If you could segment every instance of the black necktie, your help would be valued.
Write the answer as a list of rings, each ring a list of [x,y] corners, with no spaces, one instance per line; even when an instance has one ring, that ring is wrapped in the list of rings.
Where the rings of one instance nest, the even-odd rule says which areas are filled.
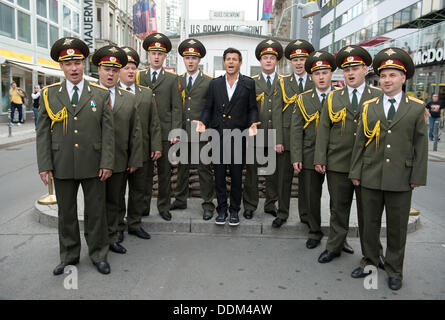
[[[79,88],[75,85],[73,88],[74,92],[72,96],[71,102],[72,106],[76,106],[78,103],[79,98],[78,93]]]
[[[324,93],[321,94],[322,98],[321,105],[323,106],[324,103],[326,98],[326,94]]]
[[[126,90],[132,92],[130,87],[127,87]]]
[[[157,79],[156,77],[157,73],[155,70],[153,73],[152,79],[152,83],[155,83]]]
[[[394,116],[396,111],[395,108],[394,103],[397,101],[394,99],[390,99],[388,100],[391,104],[391,105],[388,112],[387,116],[387,120],[392,121],[392,120]]]
[[[190,92],[192,88],[192,78],[193,77],[189,76],[189,79],[187,87],[187,91]]]
[[[267,86],[269,90],[272,86],[271,79],[269,75],[267,77]]]
[[[356,93],[357,93],[357,89],[354,89],[353,92],[352,102],[351,104],[353,108],[353,109],[355,112],[358,108],[358,99]]]
[[[299,90],[301,94],[303,91],[303,78],[300,77],[299,80]]]

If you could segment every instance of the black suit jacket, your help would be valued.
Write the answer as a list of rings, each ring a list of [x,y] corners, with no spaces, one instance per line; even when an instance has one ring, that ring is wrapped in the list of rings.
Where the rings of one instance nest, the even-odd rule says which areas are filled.
[[[226,85],[226,79],[225,75],[214,79],[210,82],[206,100],[206,104],[201,116],[201,120],[207,128],[212,128],[217,129],[221,134],[223,129],[238,129],[243,130],[251,126],[251,124],[258,121],[258,112],[256,102],[255,82],[252,78],[239,74],[239,79],[234,94],[229,102]]]

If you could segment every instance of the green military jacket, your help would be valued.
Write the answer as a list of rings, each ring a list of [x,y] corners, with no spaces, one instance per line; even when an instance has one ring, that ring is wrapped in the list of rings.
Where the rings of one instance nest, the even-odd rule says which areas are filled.
[[[141,127],[135,103],[135,95],[117,86],[115,88],[115,102],[112,110],[114,123],[115,141],[115,152],[114,173],[124,172],[129,167],[142,167],[142,155],[143,149]]]
[[[392,122],[387,122],[383,104],[383,94],[366,102],[358,129],[356,142],[352,154],[352,162],[349,178],[361,180],[361,185],[367,188],[388,191],[411,191],[410,184],[425,185],[427,174],[428,150],[428,138],[427,127],[424,116],[425,108],[424,103],[416,98],[410,97],[403,93],[401,101]],[[378,121],[380,126],[375,127]]]
[[[161,126],[161,135],[162,141],[168,141],[169,132],[173,129],[182,127],[181,124],[182,116],[181,99],[179,91],[179,80],[176,74],[162,68],[154,85],[151,81],[151,76],[150,69],[139,71],[136,77],[136,83],[143,86],[148,87],[152,90],[153,101],[158,113]]]
[[[72,107],[66,87],[66,80],[44,88],[41,95],[39,111],[39,120],[37,126],[37,136],[36,140],[38,168],[39,172],[52,170],[55,178],[62,179],[84,179],[98,177],[100,168],[114,169],[114,157],[115,149],[113,115],[111,110],[109,93],[107,89],[96,84],[85,80],[79,102],[75,108]]]
[[[264,129],[264,141],[256,140],[256,145],[260,147],[273,147],[278,144],[283,144],[283,129],[282,116],[283,102],[282,93],[279,87],[279,75],[276,73],[270,89],[267,86],[266,80],[264,78],[262,72],[252,77],[255,81],[256,95],[258,111],[258,118],[261,123],[258,129]],[[275,129],[276,138],[276,142],[274,146],[269,145],[268,136],[269,130]]]
[[[316,138],[320,114],[322,109],[322,105],[318,95],[316,89],[309,89],[309,90],[299,95],[293,111],[290,132],[292,138],[290,142],[291,148],[291,162],[303,162],[303,168],[314,170],[314,157]]]
[[[326,165],[328,170],[343,173],[348,173],[350,169],[351,159],[351,155],[355,140],[357,129],[362,108],[364,102],[380,94],[381,90],[371,86],[365,85],[357,110],[354,112],[350,102],[347,86],[330,92],[327,100],[322,109],[318,128],[317,132],[314,159],[314,165]]]
[[[302,93],[299,89],[298,83],[295,79],[294,72],[292,74],[281,76],[280,83],[280,87],[282,91],[283,98],[284,104],[282,112],[283,133],[283,137],[284,147],[286,151],[290,151],[291,147],[290,142],[290,129],[291,125],[292,115],[298,95]],[[303,92],[308,90],[314,88],[314,83],[313,83],[311,75],[308,74],[307,77]]]
[[[190,92],[187,89],[187,82],[188,80],[187,73],[182,74],[179,78],[180,84],[180,88],[182,112],[182,124],[181,128],[187,131],[188,137],[189,142],[191,138],[191,134],[192,120],[201,120],[201,114],[205,106],[208,88],[212,77],[206,74],[199,70],[199,73],[197,77],[194,82]]]

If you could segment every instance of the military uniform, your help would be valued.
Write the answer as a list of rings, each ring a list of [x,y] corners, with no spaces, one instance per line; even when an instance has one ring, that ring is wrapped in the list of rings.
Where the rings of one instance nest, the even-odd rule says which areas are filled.
[[[72,90],[72,99],[67,88],[69,82],[65,80],[43,88],[39,111],[39,120],[37,126],[37,136],[36,140],[38,168],[39,172],[52,171],[54,176],[55,188],[58,204],[58,224],[61,266],[53,271],[57,275],[63,273],[64,265],[79,262],[81,244],[77,214],[77,193],[80,184],[83,190],[85,205],[84,213],[85,229],[84,233],[88,246],[90,259],[96,264],[105,264],[108,268],[107,272],[101,268],[100,272],[109,273],[109,266],[106,262],[108,250],[108,244],[107,223],[105,205],[105,183],[100,181],[99,174],[100,169],[114,169],[114,146],[113,116],[110,107],[110,98],[108,90],[91,82],[83,80],[76,85],[70,84]],[[57,40],[51,50],[51,57],[56,61],[62,61],[78,59],[83,60],[88,56],[89,52],[88,48],[81,40],[69,37]],[[81,92],[77,86],[84,86]]]
[[[192,120],[200,120],[202,111],[204,109],[209,85],[212,77],[199,70],[192,76],[196,76],[195,80],[186,72],[179,77],[180,89],[182,101],[182,127],[187,133],[188,137],[186,142],[182,141],[188,150],[188,156],[187,163],[179,163],[178,168],[178,177],[175,192],[175,201],[173,205],[177,208],[186,208],[189,189],[189,171],[191,167],[191,153],[195,152],[199,155],[200,151],[207,143],[203,141],[197,142],[191,142]],[[205,212],[204,217],[207,221],[213,214],[215,207],[212,201],[215,195],[213,177],[211,166],[200,163],[196,165],[198,169],[201,198],[203,199],[202,207]],[[178,46],[178,51],[181,56],[195,56],[202,59],[206,53],[205,47],[199,40],[193,39],[186,39]]]
[[[401,286],[401,281],[403,277],[403,265],[408,222],[411,200],[412,189],[411,185],[426,185],[428,153],[428,139],[427,128],[424,117],[425,107],[423,102],[402,92],[391,98],[382,93],[370,100],[366,101],[364,105],[356,142],[352,154],[352,163],[349,178],[360,180],[362,191],[362,196],[364,223],[364,230],[363,239],[366,264],[371,264],[377,266],[379,254],[379,240],[383,207],[386,211],[387,239],[387,247],[385,259],[385,270],[390,278],[389,284],[391,289],[398,290]],[[414,65],[409,55],[400,48],[385,48],[375,56],[373,67],[376,74],[380,75],[381,70],[388,69],[396,69],[405,73],[408,80],[414,73]]]
[[[314,84],[310,75],[307,74],[306,81],[301,91],[299,80],[294,73],[284,76],[280,80],[280,86],[283,94],[284,106],[282,111],[284,150],[283,155],[278,155],[278,160],[279,180],[282,184],[282,197],[286,199],[286,206],[279,210],[278,216],[283,219],[287,219],[289,215],[289,211],[292,183],[294,171],[290,156],[291,146],[291,135],[290,130],[293,110],[295,108],[298,95],[310,89],[314,88]],[[308,57],[314,50],[313,46],[305,40],[297,39],[286,46],[285,51],[285,55],[288,60],[296,58]],[[299,196],[298,203],[299,216],[301,222],[308,223],[307,217],[308,213],[306,210],[307,206]]]
[[[110,245],[115,245],[118,241],[118,225],[121,218],[122,212],[125,212],[125,194],[127,174],[127,168],[131,167],[142,168],[142,137],[139,119],[136,108],[135,101],[135,96],[131,93],[115,85],[113,89],[109,88],[110,92],[114,91],[114,105],[112,102],[112,110],[115,129],[115,154],[113,175],[106,181],[106,193],[107,215]],[[103,47],[96,51],[92,58],[92,63],[99,67],[112,67],[120,69],[126,65],[128,61],[127,54],[121,48],[110,45]],[[118,250],[120,254],[125,252],[120,245],[119,249],[111,248],[113,251]]]
[[[352,149],[354,145],[358,123],[363,103],[368,100],[380,94],[380,89],[364,84],[360,100],[355,92],[356,102],[355,108],[352,104],[347,86],[330,92],[321,113],[316,140],[314,159],[314,165],[326,165],[328,186],[330,197],[330,230],[326,248],[329,253],[339,255],[346,240],[349,227],[349,217],[354,191],[356,195],[357,212],[360,236],[363,234],[363,221],[360,198],[360,188],[354,186],[348,178],[350,166]],[[357,65],[370,65],[373,60],[366,50],[357,46],[348,46],[341,49],[336,57],[337,67],[344,68]]]
[[[133,85],[127,89],[135,93],[135,103],[141,128],[142,142],[142,167],[128,175],[128,184],[129,190],[128,194],[127,215],[127,225],[129,233],[135,232],[141,229],[141,220],[143,215],[148,215],[150,210],[153,182],[153,162],[151,158],[151,152],[162,151],[161,129],[157,109],[154,104],[152,91],[150,88],[135,84],[133,89]],[[128,59],[128,63],[133,63],[138,67],[140,60],[138,53],[133,49],[128,47],[121,48],[127,53]],[[124,220],[125,214],[124,209],[120,216],[118,231],[123,232],[126,227]],[[120,83],[120,87],[127,88],[124,84]],[[145,239],[150,236],[145,235]]]
[[[275,146],[279,144],[283,144],[282,119],[281,111],[283,107],[283,101],[279,84],[279,75],[275,71],[273,80],[265,78],[264,72],[251,77],[255,80],[256,96],[259,120],[261,123],[257,128],[264,130],[264,141],[260,141],[256,136],[255,141],[256,148],[261,148],[263,153],[270,157],[270,153],[275,153]],[[243,204],[245,210],[255,211],[258,205],[259,200],[258,181],[258,169],[260,166],[255,158],[254,164],[246,164],[246,172],[243,193]],[[276,212],[275,202],[279,197],[278,171],[275,167],[274,173],[266,175],[265,201],[264,210],[267,212],[271,211]],[[261,41],[256,48],[256,56],[259,61],[264,54],[272,54],[276,56],[279,62],[283,54],[283,50],[280,43],[271,39]],[[274,145],[268,138],[270,130],[275,130],[276,141]],[[245,217],[250,218],[252,217],[245,212]]]
[[[177,74],[161,68],[156,76],[155,82],[153,82],[151,68],[137,73],[136,83],[151,89],[153,93],[153,100],[154,104],[157,109],[161,125],[162,151],[162,157],[157,160],[158,180],[158,199],[157,204],[160,215],[170,220],[171,216],[169,212],[170,206],[171,180],[171,165],[168,159],[168,153],[171,145],[168,137],[171,130],[177,128],[181,128],[182,111],[179,93],[179,80]],[[159,33],[149,35],[144,41],[143,46],[147,51],[155,50],[168,53],[172,47],[170,41],[166,36]]]
[[[298,174],[299,184],[299,207],[307,206],[302,210],[307,213],[307,219],[309,226],[309,239],[313,239],[318,243],[323,236],[321,229],[321,203],[322,187],[325,176],[315,171],[314,166],[314,159],[315,145],[319,119],[322,107],[326,100],[328,94],[333,88],[331,87],[328,91],[320,94],[315,88],[307,91],[299,95],[292,116],[291,128],[290,130],[292,138],[290,142],[291,146],[291,159],[292,163],[303,162],[303,170]],[[332,73],[336,68],[335,57],[326,51],[315,51],[310,54],[305,64],[306,71],[310,74],[317,70],[329,69]]]

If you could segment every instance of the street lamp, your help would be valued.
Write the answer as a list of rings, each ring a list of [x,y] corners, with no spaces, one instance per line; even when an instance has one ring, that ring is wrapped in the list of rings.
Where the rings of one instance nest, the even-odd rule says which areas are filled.
[[[306,4],[302,4],[300,3],[294,4],[288,7],[283,10],[281,16],[280,21],[276,30],[276,32],[275,36],[277,36],[279,30],[283,19],[284,13],[287,10],[295,6],[297,6],[297,8],[302,9],[302,14],[303,18],[308,18],[320,13],[320,10],[318,6],[317,2],[307,2]]]

